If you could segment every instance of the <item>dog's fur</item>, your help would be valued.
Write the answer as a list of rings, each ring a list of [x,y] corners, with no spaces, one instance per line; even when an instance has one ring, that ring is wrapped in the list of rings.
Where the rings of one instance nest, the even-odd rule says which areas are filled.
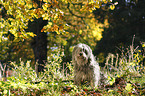
[[[72,55],[72,62],[74,66],[74,83],[77,85],[82,85],[80,84],[86,83],[87,85],[91,85],[91,87],[97,87],[100,77],[100,69],[99,65],[96,61],[91,49],[88,45],[80,43],[81,44],[76,45],[73,50]]]

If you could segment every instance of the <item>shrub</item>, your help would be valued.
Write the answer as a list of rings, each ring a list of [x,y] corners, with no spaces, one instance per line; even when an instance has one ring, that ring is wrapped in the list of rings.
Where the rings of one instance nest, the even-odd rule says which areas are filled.
[[[129,46],[131,47],[121,50],[121,54],[112,54],[110,53],[106,59],[106,63],[104,68],[103,69],[104,73],[106,73],[108,77],[107,78],[107,82],[111,88],[114,87],[117,89],[109,89],[106,94],[117,95],[126,95],[133,94],[138,95],[145,94],[143,93],[145,92],[140,90],[141,87],[144,88],[145,82],[144,84],[145,78],[145,67],[143,65],[143,58],[144,58],[141,52],[136,46],[135,50],[133,45]],[[118,78],[122,81],[117,81],[117,79]],[[121,79],[122,78],[124,79]]]
[[[31,61],[27,61],[25,64],[24,62],[20,60],[20,64],[16,64],[15,62],[10,62],[12,63],[10,64],[14,66],[12,69],[13,74],[11,77],[7,77],[7,81],[1,80],[0,83],[0,94],[3,95],[9,95],[13,96],[22,95],[26,96],[29,95],[35,96],[39,95],[48,96],[54,96],[65,95],[69,96],[76,95],[78,96],[83,95],[94,95],[98,96],[103,95],[103,96],[110,95],[110,96],[114,95],[118,96],[119,95],[125,95],[123,96],[130,95],[141,95],[145,93],[144,89],[145,87],[145,77],[144,73],[145,73],[144,67],[142,64],[143,57],[144,56],[140,55],[140,51],[136,48],[134,49],[131,45],[129,49],[123,50],[121,55],[117,54],[109,54],[107,58],[106,57],[106,62],[105,66],[101,71],[106,74],[107,74],[107,85],[99,86],[98,89],[91,89],[90,87],[84,86],[79,86],[79,87],[73,84],[73,67],[70,63],[66,63],[67,67],[70,71],[71,72],[67,73],[66,68],[61,69],[61,65],[63,54],[60,53],[60,52],[56,54],[52,54],[45,65],[45,69],[44,72],[37,73],[30,65]],[[117,83],[117,79],[121,81],[121,83]]]
[[[1,95],[55,95],[57,96],[61,94],[62,89],[64,86],[68,86],[73,85],[71,80],[73,77],[72,73],[68,74],[63,74],[64,70],[60,70],[60,64],[62,60],[62,58],[61,60],[62,55],[58,53],[59,54],[53,54],[52,57],[50,57],[46,64],[45,69],[45,71],[37,74],[34,69],[33,70],[31,66],[30,68],[30,61],[27,61],[25,64],[24,62],[20,60],[20,64],[16,64],[15,62],[11,62],[11,64],[15,67],[12,69],[13,75],[13,76],[7,78],[7,81],[0,81],[0,89]],[[71,71],[73,69],[71,65],[72,64],[67,63],[68,67]],[[21,66],[18,66],[19,65]]]

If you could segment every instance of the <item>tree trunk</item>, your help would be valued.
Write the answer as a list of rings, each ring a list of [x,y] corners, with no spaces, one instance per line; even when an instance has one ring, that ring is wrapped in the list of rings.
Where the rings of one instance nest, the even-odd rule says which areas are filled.
[[[44,71],[44,66],[47,59],[47,33],[41,32],[42,28],[47,24],[47,21],[45,21],[41,18],[37,19],[36,18],[33,22],[29,22],[28,29],[30,31],[37,35],[37,36],[34,37],[32,43],[31,41],[31,46],[32,46],[35,57],[35,61],[37,62],[36,65],[37,63],[39,64],[35,66],[38,66],[36,67],[38,72]]]

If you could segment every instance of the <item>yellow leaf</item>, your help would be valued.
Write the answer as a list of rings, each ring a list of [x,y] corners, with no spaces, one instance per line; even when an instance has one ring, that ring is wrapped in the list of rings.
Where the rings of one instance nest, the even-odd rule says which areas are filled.
[[[115,6],[114,5],[110,5],[110,9],[113,10],[115,9]]]
[[[107,91],[109,92],[108,93],[115,91],[111,89]]]
[[[80,29],[79,34],[82,34],[82,30],[81,31]]]
[[[48,3],[48,0],[44,0],[42,1]]]
[[[142,47],[145,47],[145,43],[144,44],[143,42]]]
[[[33,2],[33,7],[36,8],[37,8],[38,5],[36,5],[38,4]]]
[[[100,5],[99,4],[95,4],[95,8],[100,8]]]
[[[101,0],[104,2],[102,3],[107,3],[108,0]],[[109,1],[112,2],[112,0]]]
[[[42,5],[42,6],[45,11],[49,10],[46,8],[48,8],[48,4],[44,3],[46,4]]]
[[[27,4],[27,7],[30,9],[33,7],[32,4]]]
[[[47,24],[51,26],[52,24],[52,22],[50,22]]]
[[[134,66],[137,65],[133,62],[130,62],[129,64],[130,66]]]
[[[67,45],[67,41],[64,40],[63,43],[63,45]]]
[[[132,86],[130,83],[127,83],[127,86],[124,88],[129,92],[131,92]]]
[[[26,34],[32,37],[36,36],[34,33],[30,32],[26,33]]]
[[[46,14],[42,14],[43,20],[48,20],[49,19],[49,15],[45,13]]]
[[[4,94],[8,94],[6,93],[9,91],[5,90],[3,92]]]

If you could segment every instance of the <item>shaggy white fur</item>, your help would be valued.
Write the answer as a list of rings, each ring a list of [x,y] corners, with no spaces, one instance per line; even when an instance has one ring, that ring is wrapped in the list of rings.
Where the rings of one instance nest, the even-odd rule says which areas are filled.
[[[76,85],[80,85],[86,83],[86,85],[91,85],[93,87],[97,87],[100,77],[100,69],[99,65],[96,61],[91,49],[88,45],[80,43],[81,44],[79,44],[75,46],[73,51],[72,54],[72,62],[74,66],[74,82]]]

